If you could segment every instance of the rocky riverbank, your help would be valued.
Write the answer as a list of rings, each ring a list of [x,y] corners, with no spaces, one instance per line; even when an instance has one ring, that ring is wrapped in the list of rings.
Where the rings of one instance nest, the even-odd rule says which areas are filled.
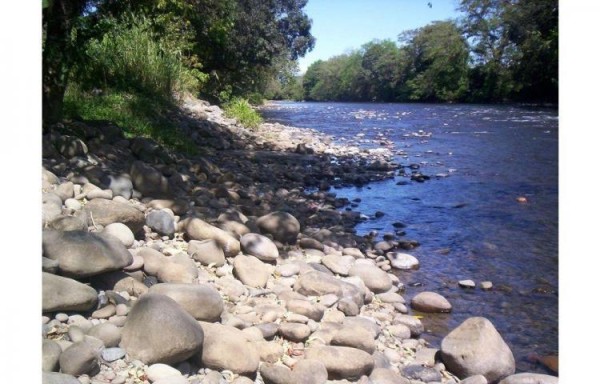
[[[125,139],[120,128],[105,122],[64,122],[43,136],[42,207],[43,242],[42,273],[42,382],[47,383],[306,383],[347,382],[374,383],[557,383],[557,377],[526,373],[516,375],[513,355],[491,323],[483,318],[470,318],[446,337],[438,351],[419,338],[425,328],[409,307],[423,314],[452,311],[451,303],[433,291],[419,294],[408,304],[402,296],[403,283],[392,273],[394,268],[413,269],[419,261],[404,252],[417,244],[403,242],[391,235],[381,242],[354,234],[353,227],[362,218],[359,212],[344,209],[350,202],[330,192],[331,187],[366,183],[391,177],[400,169],[386,148],[369,150],[333,145],[331,139],[314,131],[265,123],[253,132],[224,117],[219,108],[188,97],[174,118],[185,135],[199,147],[197,156],[170,152],[151,140],[142,138]]]

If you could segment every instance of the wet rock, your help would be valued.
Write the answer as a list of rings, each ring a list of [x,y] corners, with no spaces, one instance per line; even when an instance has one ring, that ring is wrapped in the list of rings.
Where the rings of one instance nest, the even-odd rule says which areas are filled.
[[[253,344],[247,340],[243,332],[233,327],[223,325],[204,322],[199,322],[204,332],[204,343],[199,360],[200,365],[211,369],[222,370],[226,369],[238,374],[247,375],[254,373],[258,369],[259,361],[259,354]]]
[[[56,231],[44,231],[42,244],[44,256],[59,262],[59,268],[63,274],[78,277],[86,277],[121,269],[130,264],[133,260],[132,256],[118,239],[109,235],[75,231],[62,232]]]
[[[239,255],[235,257],[233,264],[234,268],[234,273],[241,282],[251,287],[265,287],[266,284],[271,274],[272,267],[264,263],[254,256]]]
[[[147,293],[140,298],[130,312],[122,331],[122,339],[120,345],[133,358],[138,359],[147,364],[158,363],[172,364],[183,361],[196,354],[201,350],[204,338],[204,333],[197,321],[172,299],[164,295],[153,293]]]
[[[249,233],[242,236],[240,240],[241,246],[245,254],[254,256],[263,261],[275,261],[279,256],[279,252],[276,246],[268,237],[254,233]]]
[[[208,265],[213,264],[217,267],[222,267],[225,263],[225,256],[223,251],[216,241],[212,239],[200,241],[196,240],[189,240],[187,252],[190,257],[204,265]]]
[[[263,233],[268,233],[273,235],[274,239],[283,243],[295,244],[300,228],[300,222],[293,216],[286,212],[274,212],[269,214],[268,214],[261,217],[256,220],[257,225]]]
[[[441,357],[448,370],[461,378],[482,374],[489,382],[494,382],[515,373],[515,361],[511,351],[490,321],[482,317],[473,317],[466,320],[443,339],[441,345]]]
[[[206,321],[213,322],[219,320],[224,307],[223,300],[218,292],[212,286],[199,284],[182,284],[162,283],[154,285],[149,289],[148,293],[156,293],[166,295],[178,303],[182,308],[196,319]]]
[[[42,312],[69,311],[86,311],[91,309],[97,304],[97,294],[96,290],[75,280],[43,272],[42,275]]]
[[[189,218],[180,223],[181,228],[183,229],[192,240],[205,240],[212,239],[216,241],[223,250],[226,257],[235,257],[240,251],[240,242],[228,233],[197,218]]]
[[[98,225],[106,226],[113,223],[122,223],[128,226],[134,234],[139,233],[142,229],[145,222],[145,218],[143,213],[129,204],[118,202],[118,201],[102,199],[94,199],[86,204],[85,209],[87,213],[89,222]]]
[[[434,292],[422,292],[413,297],[411,301],[411,307],[416,310],[423,312],[430,313],[446,313],[452,311],[452,305],[442,296]]]
[[[355,380],[364,375],[369,375],[374,367],[374,361],[371,355],[364,351],[355,348],[334,346],[314,346],[305,351],[305,358],[311,360],[317,360],[321,362],[325,365],[330,380],[344,379]]]
[[[386,256],[390,262],[393,268],[402,270],[419,269],[419,261],[413,256],[405,253],[397,252],[387,252]]]
[[[559,382],[558,377],[544,374],[530,373],[520,373],[518,374],[510,375],[499,382],[499,384],[558,384]]]

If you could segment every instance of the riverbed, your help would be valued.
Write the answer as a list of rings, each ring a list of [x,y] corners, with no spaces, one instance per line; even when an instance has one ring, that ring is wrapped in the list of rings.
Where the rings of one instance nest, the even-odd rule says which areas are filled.
[[[519,106],[406,104],[274,102],[261,111],[266,120],[296,127],[312,128],[331,136],[336,143],[367,148],[389,147],[394,153],[396,162],[404,166],[405,172],[389,180],[369,184],[361,188],[351,187],[331,190],[339,196],[357,201],[350,208],[369,217],[355,228],[358,234],[377,233],[378,238],[400,230],[401,239],[417,240],[421,245],[407,252],[420,259],[420,269],[408,272],[395,271],[406,287],[404,296],[408,300],[421,291],[435,291],[446,297],[453,305],[452,314],[422,315],[427,332],[422,336],[436,347],[444,336],[468,317],[483,316],[491,320],[514,352],[518,371],[546,371],[529,361],[528,356],[558,354],[558,114],[556,109]],[[474,289],[460,288],[457,281],[471,278],[478,286]],[[483,281],[492,281],[493,289],[486,291],[478,285]],[[427,177],[421,183],[410,176],[417,172]],[[404,228],[397,228],[398,222],[405,224]]]

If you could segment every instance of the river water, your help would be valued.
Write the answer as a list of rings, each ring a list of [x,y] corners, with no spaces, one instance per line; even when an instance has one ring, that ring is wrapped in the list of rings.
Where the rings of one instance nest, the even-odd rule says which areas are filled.
[[[293,126],[316,129],[333,137],[336,142],[372,148],[388,145],[396,155],[396,161],[403,165],[418,164],[420,172],[432,178],[422,183],[413,181],[407,175],[361,187],[334,189],[336,196],[362,200],[354,209],[372,218],[356,226],[359,236],[375,230],[381,235],[394,232],[393,222],[406,223],[404,238],[418,241],[422,245],[408,252],[420,260],[420,270],[396,273],[407,287],[404,295],[407,301],[420,291],[434,291],[446,297],[454,307],[451,314],[426,314],[422,320],[427,330],[423,337],[436,348],[447,333],[471,316],[483,316],[491,321],[512,349],[519,371],[546,372],[527,357],[534,353],[539,355],[558,354],[558,110],[516,106],[403,104],[277,102],[261,111],[266,120]],[[462,289],[456,282],[470,278],[478,285],[476,289]],[[495,286],[490,292],[482,290],[478,283],[488,280]],[[375,211],[385,212],[384,217],[374,218]],[[526,197],[527,203],[518,202],[517,197]]]

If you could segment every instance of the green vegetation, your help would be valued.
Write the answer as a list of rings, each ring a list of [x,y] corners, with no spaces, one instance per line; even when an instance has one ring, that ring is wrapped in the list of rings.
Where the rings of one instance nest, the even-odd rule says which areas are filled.
[[[303,98],[307,100],[368,101],[489,102],[515,101],[558,102],[558,0],[527,1],[523,0],[462,0],[459,6],[465,17],[458,21],[438,21],[418,29],[401,33],[398,43],[390,40],[368,42],[356,51],[311,64],[302,80]]]
[[[228,117],[237,119],[243,126],[250,128],[257,128],[262,121],[261,116],[253,109],[248,100],[236,97],[229,101],[230,102],[225,103],[223,107],[225,115]]]

